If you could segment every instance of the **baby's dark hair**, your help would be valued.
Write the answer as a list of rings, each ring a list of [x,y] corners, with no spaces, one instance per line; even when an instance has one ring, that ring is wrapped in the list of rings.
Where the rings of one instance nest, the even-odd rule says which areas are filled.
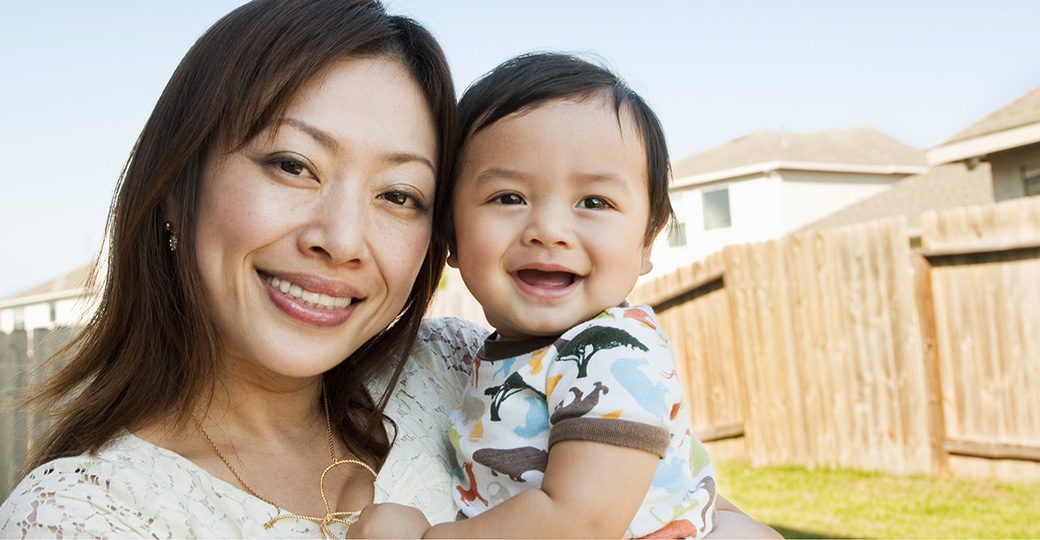
[[[664,133],[659,119],[642,98],[609,69],[566,53],[540,52],[522,55],[506,61],[483,76],[468,88],[459,103],[459,150],[448,181],[452,184],[447,192],[453,193],[465,151],[464,145],[470,137],[505,117],[516,112],[535,108],[548,101],[566,98],[612,97],[619,124],[622,107],[627,107],[631,111],[644,145],[648,175],[649,217],[643,244],[648,246],[674,215],[668,193],[670,165]],[[439,228],[453,245],[452,212],[448,203],[445,219]]]

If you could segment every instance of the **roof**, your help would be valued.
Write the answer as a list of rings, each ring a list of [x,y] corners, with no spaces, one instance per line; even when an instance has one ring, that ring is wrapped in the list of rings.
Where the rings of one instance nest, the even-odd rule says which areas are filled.
[[[1040,122],[1040,87],[1037,87],[958,132],[941,144],[948,144]]]
[[[965,160],[974,160],[985,159],[994,154],[1029,145],[1040,143],[1040,86],[977,121],[928,151],[928,161],[933,164],[939,164]]]
[[[7,298],[0,300],[0,306],[21,304],[20,300],[25,300],[40,297],[74,296],[80,294],[87,283],[92,266],[88,265],[76,269],[59,277],[16,294]]]
[[[935,167],[927,173],[907,177],[892,184],[890,188],[872,197],[849,206],[801,228],[796,233],[863,223],[887,217],[906,216],[908,229],[913,230],[919,228],[921,214],[926,211],[954,208],[994,202],[992,176],[989,163],[982,163],[971,172],[960,162]]]
[[[757,131],[673,163],[673,175],[676,179],[727,170],[744,168],[758,164],[774,162],[792,162],[826,164],[844,164],[888,166],[892,165],[927,166],[924,151],[901,142],[882,133],[873,128],[867,126],[850,129],[835,129],[809,134],[785,132]]]

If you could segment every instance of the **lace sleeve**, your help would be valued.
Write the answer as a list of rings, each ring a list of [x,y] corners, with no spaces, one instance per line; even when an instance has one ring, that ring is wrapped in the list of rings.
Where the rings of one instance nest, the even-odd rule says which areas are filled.
[[[89,459],[77,458],[64,458],[37,468],[19,484],[0,508],[0,538],[127,538],[175,536],[173,530],[163,530],[162,524],[146,517],[140,501],[123,499],[120,495],[132,494],[132,490],[120,490],[107,475],[103,464],[91,463]]]
[[[448,416],[459,403],[470,369],[470,361],[481,345],[488,331],[465,320],[453,318],[438,318],[426,320],[385,411],[397,428],[394,444],[375,482],[375,501],[405,504],[419,508],[433,524],[453,520],[457,512],[451,495],[451,472],[455,468],[454,451],[448,436]]]
[[[432,353],[442,359],[449,370],[461,373],[468,377],[470,372],[472,359],[478,351],[486,337],[490,334],[490,330],[463,319],[452,317],[440,317],[426,320],[419,339]]]

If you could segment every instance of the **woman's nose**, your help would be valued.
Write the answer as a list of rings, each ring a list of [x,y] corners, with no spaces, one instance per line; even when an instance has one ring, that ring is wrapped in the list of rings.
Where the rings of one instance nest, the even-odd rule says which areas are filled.
[[[340,192],[324,198],[312,208],[313,213],[304,233],[300,235],[301,249],[324,258],[334,265],[340,265],[351,262],[359,262],[367,260],[370,254],[367,242],[367,235],[370,230],[370,213],[358,194]]]

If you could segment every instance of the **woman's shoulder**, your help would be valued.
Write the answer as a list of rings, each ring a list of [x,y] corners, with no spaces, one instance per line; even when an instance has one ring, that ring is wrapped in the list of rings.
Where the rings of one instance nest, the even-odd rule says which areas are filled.
[[[468,371],[468,365],[483,343],[490,330],[472,322],[454,317],[437,317],[424,320],[412,353],[414,359],[440,360],[436,363],[447,365],[449,369],[462,369]]]
[[[127,537],[131,536],[194,537],[201,535],[230,535],[243,533],[241,518],[228,519],[232,511],[243,516],[255,513],[244,492],[239,495],[181,456],[125,432],[95,453],[60,458],[37,467],[20,482],[0,508],[0,537],[44,536],[49,537]]]
[[[167,518],[157,508],[156,493],[164,493],[156,480],[166,475],[167,467],[156,464],[157,455],[135,437],[125,433],[96,453],[60,458],[41,465],[29,473],[15,488],[0,509],[0,536],[34,536],[39,535],[73,537],[97,535],[120,536],[143,534],[163,530]],[[176,531],[169,527],[166,531],[171,534]]]

